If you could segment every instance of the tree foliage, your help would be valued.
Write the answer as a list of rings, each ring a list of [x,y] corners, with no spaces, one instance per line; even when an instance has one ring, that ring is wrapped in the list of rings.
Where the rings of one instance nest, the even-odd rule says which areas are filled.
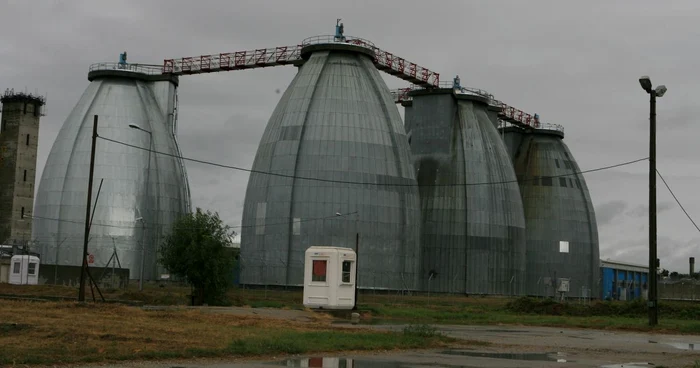
[[[225,294],[229,286],[229,276],[232,271],[234,263],[234,256],[230,249],[232,231],[219,217],[218,213],[204,212],[198,207],[195,212],[180,217],[173,225],[171,232],[164,239],[160,247],[160,261],[171,274],[187,280],[194,290],[195,304],[221,305],[226,303]]]

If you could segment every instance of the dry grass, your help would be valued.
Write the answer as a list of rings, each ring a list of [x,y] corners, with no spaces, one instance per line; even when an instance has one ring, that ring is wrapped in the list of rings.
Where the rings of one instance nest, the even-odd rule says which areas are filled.
[[[32,302],[0,300],[0,366],[12,364],[47,364],[139,359],[158,359],[215,356],[255,355],[353,349],[364,350],[419,347],[427,341],[428,346],[442,346],[444,339],[420,339],[410,336],[372,332],[367,330],[331,328],[328,320],[319,319],[313,322],[303,322],[202,312],[198,310],[148,311],[116,304],[80,304],[72,302]],[[320,344],[317,351],[313,344],[305,345],[303,340],[330,341],[334,344]]]

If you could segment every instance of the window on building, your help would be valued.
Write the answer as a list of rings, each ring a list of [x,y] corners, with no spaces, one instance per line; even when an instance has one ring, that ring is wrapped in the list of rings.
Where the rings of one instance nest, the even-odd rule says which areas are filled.
[[[301,218],[294,218],[293,221],[293,235],[301,235]]]
[[[21,207],[21,219],[25,218],[24,217],[25,209],[24,207]]]
[[[312,281],[317,282],[326,282],[327,266],[327,260],[313,260],[312,265]]]
[[[560,183],[560,186],[563,187],[567,187],[567,183],[566,178],[560,177],[559,179]]]
[[[552,186],[553,184],[553,180],[551,176],[544,176],[540,178],[542,179],[541,180],[542,186]]]
[[[27,147],[29,144],[30,136],[28,133],[26,136],[26,143]]]
[[[559,160],[557,159],[555,159],[555,163],[557,168],[560,168]]]
[[[560,253],[569,253],[569,242],[567,241],[560,241],[559,243]]]
[[[36,271],[36,263],[29,263],[28,266],[28,274],[31,275],[35,275]]]
[[[19,262],[15,262],[13,265],[13,274],[20,274],[20,264]]]
[[[26,182],[27,180],[27,170],[24,170],[23,175],[23,181]]]
[[[345,283],[350,283],[351,281],[351,277],[352,261],[343,261],[342,266],[342,282]]]

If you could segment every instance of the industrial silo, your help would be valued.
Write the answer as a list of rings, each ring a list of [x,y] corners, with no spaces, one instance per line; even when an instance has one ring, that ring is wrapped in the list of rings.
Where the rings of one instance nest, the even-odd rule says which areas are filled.
[[[598,295],[599,275],[599,248],[597,226],[594,210],[585,180],[576,161],[563,140],[564,134],[561,126],[543,126],[539,129],[524,130],[515,126],[504,128],[504,136],[512,155],[524,205],[527,233],[527,267],[526,290],[531,295],[558,295],[560,290],[573,297]]]
[[[85,213],[94,114],[98,116],[98,130],[92,196],[94,211],[88,248],[94,267],[104,267],[115,252],[122,267],[130,269],[130,279],[139,279],[142,255],[145,259],[143,268],[144,280],[154,280],[160,271],[156,265],[156,250],[161,238],[169,229],[174,220],[189,210],[190,197],[185,170],[176,139],[178,77],[161,75],[159,68],[130,64],[98,64],[92,66],[87,78],[91,82],[62,126],[49,154],[39,185],[34,214],[34,239],[39,243],[44,263],[55,263],[62,266],[80,266],[82,259]]]
[[[490,116],[498,111],[489,108],[489,97],[470,93],[455,93],[453,89],[432,89],[411,92],[413,99],[411,108],[406,110],[407,129],[411,135],[411,150],[419,186],[422,217],[421,247],[422,251],[421,284],[423,289],[435,292],[512,295],[520,293],[524,279],[525,259],[525,224],[521,199],[514,171],[505,147]]]
[[[356,240],[359,235],[358,267],[360,288],[415,289],[419,252],[418,244],[419,224],[418,192],[410,159],[410,153],[402,121],[388,89],[372,62],[374,54],[371,48],[340,42],[331,39],[304,46],[302,53],[306,60],[281,98],[267,125],[256,154],[246,193],[242,223],[241,246],[241,284],[302,286],[305,249],[311,246],[322,245],[356,248]]]

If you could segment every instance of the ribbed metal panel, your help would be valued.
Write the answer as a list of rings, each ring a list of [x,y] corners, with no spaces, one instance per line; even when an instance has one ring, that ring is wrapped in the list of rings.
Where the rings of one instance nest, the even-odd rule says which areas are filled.
[[[525,225],[520,195],[514,171],[504,145],[489,115],[487,101],[474,97],[454,95],[450,89],[413,95],[413,106],[406,110],[407,129],[411,135],[411,149],[420,189],[422,220],[421,246],[422,250],[421,282],[423,289],[432,291],[477,294],[518,294],[524,279],[525,257]]]
[[[178,156],[179,151],[175,139],[176,130],[174,112],[176,97],[176,85],[167,81],[149,82],[141,80],[145,76],[137,73],[121,72],[121,77],[101,77],[92,81],[64,123],[52,147],[40,181],[36,202],[33,236],[39,243],[44,263],[54,263],[58,253],[58,265],[81,265],[93,116],[99,115],[98,135],[145,148],[149,148],[149,134],[129,127],[132,123],[152,132],[153,150]],[[151,154],[149,199],[145,197],[146,170],[149,156],[148,151],[103,140],[98,138],[94,174],[93,203],[96,207],[90,234],[89,253],[94,254],[95,266],[105,266],[115,248],[122,266],[130,269],[130,278],[138,278],[141,255],[142,222],[135,222],[138,217],[144,217],[146,228],[146,244],[144,278],[148,280],[157,277],[156,250],[160,237],[169,230],[173,221],[188,209],[190,201],[186,177],[181,160],[165,155]],[[97,198],[100,179],[104,179],[101,191]]]
[[[530,295],[554,295],[554,287],[559,283],[553,282],[548,286],[546,280],[570,279],[570,290],[566,296],[599,295],[599,248],[597,226],[594,210],[586,183],[582,174],[574,174],[581,170],[561,137],[561,133],[533,132],[527,133],[517,128],[507,128],[505,135],[513,150],[515,171],[518,176],[524,206],[527,229],[527,290]],[[560,241],[568,242],[568,253],[561,252]],[[568,175],[560,177],[551,176]]]
[[[418,195],[407,140],[400,116],[387,87],[367,55],[355,52],[320,50],[312,53],[283,95],[267,125],[254,160],[253,169],[280,174],[332,180],[384,184],[399,184],[404,186],[342,184],[251,173],[245,199],[241,245],[241,284],[301,285],[303,281],[304,252],[309,246],[323,245],[355,248],[355,233],[360,233],[359,268],[359,286],[367,288],[415,289],[419,252],[418,244],[419,220]],[[358,215],[335,216],[336,212],[347,214],[357,211]]]

